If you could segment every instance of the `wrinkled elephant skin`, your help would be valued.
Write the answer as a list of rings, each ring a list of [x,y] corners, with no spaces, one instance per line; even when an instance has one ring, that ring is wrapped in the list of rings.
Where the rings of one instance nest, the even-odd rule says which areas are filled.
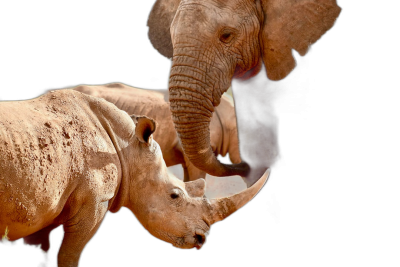
[[[315,43],[322,35],[332,27],[341,10],[337,5],[336,0],[234,0],[230,1],[216,0],[157,0],[150,14],[148,22],[150,39],[153,45],[161,54],[172,59],[172,64],[169,81],[170,103],[173,120],[186,155],[197,167],[215,176],[226,176],[235,174],[245,176],[250,173],[247,164],[223,165],[216,159],[211,148],[208,126],[215,108],[220,104],[221,96],[229,87],[233,78],[249,79],[258,73],[264,64],[267,76],[272,80],[284,79],[295,68],[295,61],[292,52],[293,48],[302,56],[306,54],[311,44]],[[247,128],[246,121],[239,119],[240,110],[236,110],[239,128]],[[254,180],[247,183],[252,184]]]
[[[173,123],[169,106],[167,90],[145,90],[118,83],[103,85],[82,85],[74,88],[74,90],[87,94],[103,98],[112,103],[129,114],[138,114],[147,116],[156,120],[158,124],[157,130],[154,134],[154,139],[160,145],[167,167],[179,164],[182,164],[184,171],[184,181],[192,181],[197,179],[206,177],[206,173],[200,169],[196,168],[184,154]],[[220,155],[225,156],[228,152],[231,162],[236,163],[240,163],[239,147],[235,111],[232,101],[227,96],[223,95],[221,99],[221,103],[215,110],[210,123],[211,146],[215,155]]]
[[[209,231],[210,225],[225,218],[248,202],[261,188],[268,177],[268,173],[255,185],[238,194],[225,198],[209,200],[203,197],[205,184],[204,178],[185,183],[168,173],[159,145],[152,138],[157,124],[151,119],[144,116],[129,115],[107,101],[72,90],[61,90],[51,92],[32,100],[4,102],[0,102],[0,235],[7,234],[11,241],[22,238],[29,244],[40,244],[45,251],[49,249],[49,232],[62,223],[64,230],[64,236],[58,255],[58,267],[77,267],[82,250],[96,232],[107,211],[116,212],[123,206],[128,207],[151,234],[180,248],[199,248],[205,243],[205,234]]]

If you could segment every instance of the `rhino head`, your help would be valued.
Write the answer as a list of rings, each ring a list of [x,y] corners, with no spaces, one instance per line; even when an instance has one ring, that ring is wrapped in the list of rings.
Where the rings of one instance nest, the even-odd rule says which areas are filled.
[[[156,127],[155,123],[150,119],[141,117],[140,120],[147,120],[147,124],[141,122],[141,127],[136,126],[136,132],[142,132],[135,136],[145,136],[137,139],[138,145],[147,148],[135,150],[135,154],[130,155],[137,163],[130,165],[130,177],[127,206],[135,215],[141,223],[152,235],[173,245],[180,248],[201,248],[205,241],[205,237],[213,223],[222,220],[243,206],[255,196],[265,183],[269,175],[269,170],[251,187],[239,193],[229,197],[208,200],[204,195],[206,183],[204,179],[187,182],[181,181],[169,172],[163,159],[159,145],[153,140],[152,135]]]

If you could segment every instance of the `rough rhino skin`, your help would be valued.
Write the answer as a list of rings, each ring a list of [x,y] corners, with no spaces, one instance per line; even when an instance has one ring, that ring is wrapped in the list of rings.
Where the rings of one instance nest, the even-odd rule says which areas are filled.
[[[0,102],[0,233],[4,233],[7,226],[10,240],[25,237],[25,241],[32,244],[41,244],[44,250],[48,250],[48,231],[61,224],[65,224],[64,229],[69,225],[73,228],[75,215],[83,214],[94,221],[100,221],[107,210],[120,208],[116,198],[122,175],[119,154],[123,148],[118,140],[129,140],[134,134],[135,125],[127,114],[106,101],[70,90],[57,90],[32,100]],[[92,226],[80,225],[89,232],[95,231]],[[118,133],[111,130],[118,129]]]

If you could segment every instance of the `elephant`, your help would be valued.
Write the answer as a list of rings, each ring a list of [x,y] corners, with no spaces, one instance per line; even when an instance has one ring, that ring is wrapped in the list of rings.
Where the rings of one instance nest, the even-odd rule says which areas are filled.
[[[158,131],[153,135],[156,142],[160,145],[167,167],[179,164],[182,164],[184,171],[184,181],[192,181],[197,179],[206,177],[206,173],[200,169],[196,168],[184,154],[173,124],[168,101],[168,90],[145,90],[133,87],[120,83],[112,83],[104,85],[84,85],[78,86],[72,89],[80,92],[102,98],[112,103],[129,114],[138,114],[147,116],[156,120],[158,124]],[[233,103],[228,96],[223,95],[220,104],[216,109],[211,119],[210,128],[211,146],[215,155],[220,155],[225,156],[229,151],[229,156],[232,163],[241,163],[236,123],[236,118]]]
[[[200,179],[185,183],[168,173],[159,145],[152,137],[157,125],[154,120],[145,116],[130,115],[103,99],[91,96],[72,90],[56,90],[31,100],[0,102],[0,233],[11,241],[23,238],[26,243],[40,245],[45,250],[49,249],[49,232],[59,225],[63,225],[64,235],[58,255],[58,267],[77,267],[83,249],[97,230],[107,211],[116,212],[124,206],[130,209],[145,228],[154,236],[179,248],[201,248],[205,241],[205,236],[212,224],[225,218],[240,208],[256,195],[268,178],[268,172],[252,187],[230,197],[209,200],[204,197],[205,179]]]
[[[174,124],[180,138],[184,152],[196,167],[214,176],[245,175],[248,187],[258,179],[257,174],[263,172],[269,165],[257,170],[245,163],[247,160],[242,152],[243,163],[228,165],[219,162],[214,155],[210,143],[209,123],[216,106],[220,104],[222,95],[230,86],[233,78],[245,80],[257,75],[264,65],[268,78],[275,81],[283,79],[294,69],[296,64],[292,52],[293,48],[303,57],[311,45],[333,26],[341,11],[335,0],[233,0],[229,1],[215,0],[157,0],[150,13],[147,24],[149,28],[148,36],[153,46],[163,55],[172,59],[169,81],[170,107]],[[247,129],[249,117],[241,116],[241,111],[236,108],[236,112],[239,137],[241,141],[241,129]]]

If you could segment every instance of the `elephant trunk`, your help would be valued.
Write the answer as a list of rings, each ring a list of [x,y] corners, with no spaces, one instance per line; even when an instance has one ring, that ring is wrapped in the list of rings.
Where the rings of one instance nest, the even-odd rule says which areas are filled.
[[[169,88],[169,95],[170,105],[173,121],[185,154],[196,167],[214,176],[230,176],[235,175],[246,176],[249,171],[249,166],[244,162],[237,164],[229,165],[220,163],[213,152],[210,143],[210,133],[209,126],[214,109],[214,105],[218,105],[222,93],[216,96],[217,100],[215,101],[212,93],[210,93],[215,84],[211,78],[207,78],[207,74],[203,73],[197,68],[190,66],[197,66],[196,61],[192,58],[183,62],[179,56],[175,56],[174,50],[174,60],[170,75]]]

